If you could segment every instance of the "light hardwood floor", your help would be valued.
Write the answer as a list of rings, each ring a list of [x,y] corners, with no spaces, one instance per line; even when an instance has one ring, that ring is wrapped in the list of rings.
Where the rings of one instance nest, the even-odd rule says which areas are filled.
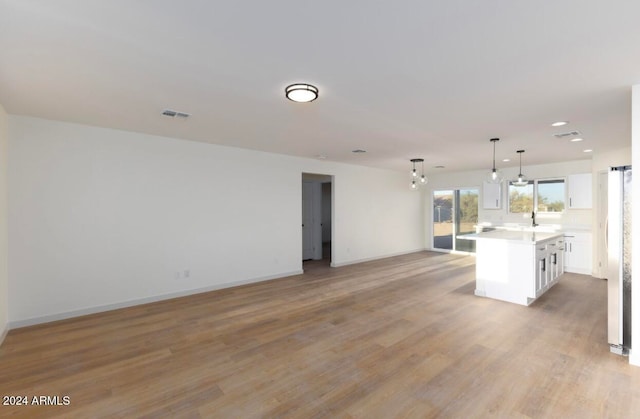
[[[640,368],[629,366],[627,358],[610,354],[606,342],[606,281],[582,275],[565,274],[559,284],[528,308],[474,296],[474,258],[466,256],[424,252],[333,269],[317,263],[306,264],[306,274],[11,331],[0,349],[0,395],[69,395],[70,406],[0,407],[0,416],[15,414],[25,417],[216,417],[225,418],[280,417],[304,418],[323,417],[384,418],[399,417],[628,418],[640,416]]]

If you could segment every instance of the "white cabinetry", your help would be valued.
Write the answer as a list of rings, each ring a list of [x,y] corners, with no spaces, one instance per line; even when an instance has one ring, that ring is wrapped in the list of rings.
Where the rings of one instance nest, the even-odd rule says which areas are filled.
[[[592,273],[592,236],[590,232],[565,232],[564,239],[565,240],[564,247],[564,267],[566,272],[570,272],[591,275]]]
[[[483,209],[501,209],[501,183],[495,184],[489,183],[485,181],[483,184]]]
[[[586,174],[576,174],[568,176],[568,209],[592,209],[592,175],[588,173]]]
[[[564,241],[561,237],[560,239],[554,239],[536,244],[536,274],[535,295],[536,299],[556,283],[564,272],[563,261],[564,249],[563,247]]]
[[[557,233],[541,233],[510,231],[492,231],[468,235],[464,237],[474,236],[476,241],[476,286],[475,295],[487,297],[523,305],[528,305],[557,283],[563,272],[563,236]]]

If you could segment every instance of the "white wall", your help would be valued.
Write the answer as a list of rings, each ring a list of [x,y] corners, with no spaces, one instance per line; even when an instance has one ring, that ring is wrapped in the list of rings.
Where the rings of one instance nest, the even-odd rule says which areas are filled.
[[[301,172],[334,175],[333,264],[340,265],[424,249],[423,225],[415,225],[422,212],[421,197],[408,191],[403,173],[253,151],[26,117],[9,116],[9,151],[12,156],[9,167],[9,321],[14,327],[193,292],[294,274],[301,272]]]
[[[640,266],[640,245],[632,245],[632,265],[636,271],[636,275],[632,277],[632,344],[634,348],[630,354],[630,363],[634,365],[640,366],[640,280],[636,279],[640,277],[637,273]],[[640,167],[640,85],[634,85],[632,91],[632,165],[635,167]],[[640,237],[640,207],[637,203],[640,196],[640,183],[637,176],[635,180],[632,184],[632,195],[636,201],[632,206],[632,215],[634,222],[632,222],[633,237],[637,238]]]
[[[8,287],[8,271],[7,267],[8,263],[8,241],[7,218],[7,175],[8,153],[8,118],[4,109],[0,104],[0,344],[1,344],[8,330],[8,306],[9,302]]]

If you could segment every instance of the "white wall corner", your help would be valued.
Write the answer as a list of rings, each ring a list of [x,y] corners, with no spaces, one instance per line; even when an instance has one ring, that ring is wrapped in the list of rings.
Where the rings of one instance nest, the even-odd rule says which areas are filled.
[[[6,325],[0,326],[3,328],[1,332],[0,333],[0,344],[1,346],[9,331],[9,326],[8,324]]]
[[[422,248],[401,252],[394,253],[373,257],[354,260],[350,260],[342,262],[332,262],[330,266],[333,267],[341,267],[361,263],[382,259],[398,256],[415,253],[421,252],[427,250],[423,248]]]

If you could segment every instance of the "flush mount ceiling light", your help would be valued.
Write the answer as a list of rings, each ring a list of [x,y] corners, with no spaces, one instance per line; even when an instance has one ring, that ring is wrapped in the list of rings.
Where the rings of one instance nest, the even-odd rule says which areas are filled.
[[[491,141],[489,142],[493,143],[493,163],[492,170],[487,174],[486,178],[486,182],[496,184],[501,182],[503,177],[502,178],[502,173],[496,169],[495,160],[495,146],[497,141],[498,143],[499,139],[500,138],[494,138],[489,140]]]
[[[285,93],[287,98],[295,102],[304,103],[313,101],[317,98],[319,93],[318,88],[312,85],[303,83],[298,83],[289,85],[285,89]]]
[[[558,121],[551,124],[552,127],[558,127],[566,125],[570,122],[568,121]]]
[[[412,177],[410,186],[411,190],[416,190],[420,186],[427,185],[428,181],[424,174],[424,159],[420,158],[414,158],[409,161],[413,163],[413,168],[411,172],[411,177]],[[421,175],[419,177],[416,168],[416,163],[421,163],[422,165]]]
[[[580,142],[584,140],[581,138],[574,138],[569,141],[574,142]]]
[[[594,151],[591,149],[586,149],[582,151],[585,153],[590,153]]]
[[[528,179],[522,173],[522,153],[526,152],[524,151],[526,150],[518,150],[517,153],[519,154],[520,158],[520,168],[517,180],[513,181],[512,184],[513,185],[517,187],[522,187],[527,185],[528,183]]]

